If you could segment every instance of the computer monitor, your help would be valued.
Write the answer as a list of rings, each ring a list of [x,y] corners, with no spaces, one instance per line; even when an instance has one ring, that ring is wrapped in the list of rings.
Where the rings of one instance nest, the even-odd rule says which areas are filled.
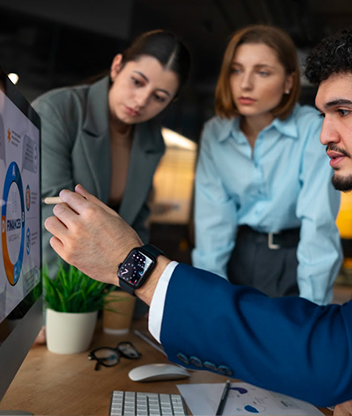
[[[41,208],[40,175],[40,118],[0,68],[0,200],[1,222],[0,253],[0,400],[2,399],[33,343],[43,323],[41,269]]]

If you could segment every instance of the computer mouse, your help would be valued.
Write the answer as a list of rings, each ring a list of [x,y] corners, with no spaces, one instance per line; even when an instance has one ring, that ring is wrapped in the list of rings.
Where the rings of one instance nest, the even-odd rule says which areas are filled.
[[[172,380],[185,378],[190,377],[190,373],[185,369],[179,366],[168,363],[156,363],[154,364],[149,364],[140,366],[130,370],[129,374],[129,378],[133,381],[143,382],[150,381],[155,381]]]

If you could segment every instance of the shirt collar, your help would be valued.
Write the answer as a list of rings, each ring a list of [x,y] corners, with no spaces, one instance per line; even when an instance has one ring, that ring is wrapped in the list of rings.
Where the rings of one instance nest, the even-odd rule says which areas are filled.
[[[298,131],[296,121],[296,114],[298,110],[296,105],[292,113],[284,120],[278,119],[279,118],[274,119],[272,123],[264,129],[276,128],[277,131],[282,134],[286,136],[294,138],[298,138]]]
[[[234,117],[236,118],[225,119],[221,119],[221,127],[218,138],[219,142],[221,142],[231,137],[232,136],[236,137],[230,133],[233,131],[239,131],[239,122],[240,118],[238,117]]]
[[[295,119],[296,119],[296,114],[298,110],[298,105],[296,105],[292,113],[284,120],[278,119],[279,118],[274,119],[272,123],[266,127],[265,127],[263,131],[267,131],[273,128],[283,135],[294,138],[298,138],[298,131]],[[218,139],[221,142],[231,137],[232,136],[239,139],[239,136],[231,133],[240,131],[240,117],[237,117],[229,119],[222,119],[221,130]]]

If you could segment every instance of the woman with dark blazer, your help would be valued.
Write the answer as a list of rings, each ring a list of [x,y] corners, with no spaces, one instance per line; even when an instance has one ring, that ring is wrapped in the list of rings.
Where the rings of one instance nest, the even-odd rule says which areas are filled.
[[[57,196],[62,188],[74,189],[75,184],[80,183],[90,192],[116,210],[139,234],[145,243],[150,239],[146,223],[149,215],[148,199],[152,186],[154,173],[165,148],[160,128],[153,118],[166,108],[174,99],[187,79],[190,67],[190,55],[186,48],[175,35],[165,31],[158,30],[146,33],[137,38],[126,51],[115,56],[110,69],[110,75],[91,84],[53,90],[39,97],[33,102],[33,106],[40,116],[42,124],[42,197]],[[43,227],[43,264],[48,266],[50,277],[55,276],[58,258],[48,242],[51,236]],[[43,206],[43,221],[52,214],[52,206]]]

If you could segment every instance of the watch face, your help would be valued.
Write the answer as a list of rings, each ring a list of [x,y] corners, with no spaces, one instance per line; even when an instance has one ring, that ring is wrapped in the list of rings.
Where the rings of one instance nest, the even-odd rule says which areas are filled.
[[[123,280],[136,287],[138,287],[138,283],[142,281],[144,277],[150,269],[150,266],[154,264],[153,260],[138,250],[132,250],[124,262],[120,267],[118,273],[118,277]]]

